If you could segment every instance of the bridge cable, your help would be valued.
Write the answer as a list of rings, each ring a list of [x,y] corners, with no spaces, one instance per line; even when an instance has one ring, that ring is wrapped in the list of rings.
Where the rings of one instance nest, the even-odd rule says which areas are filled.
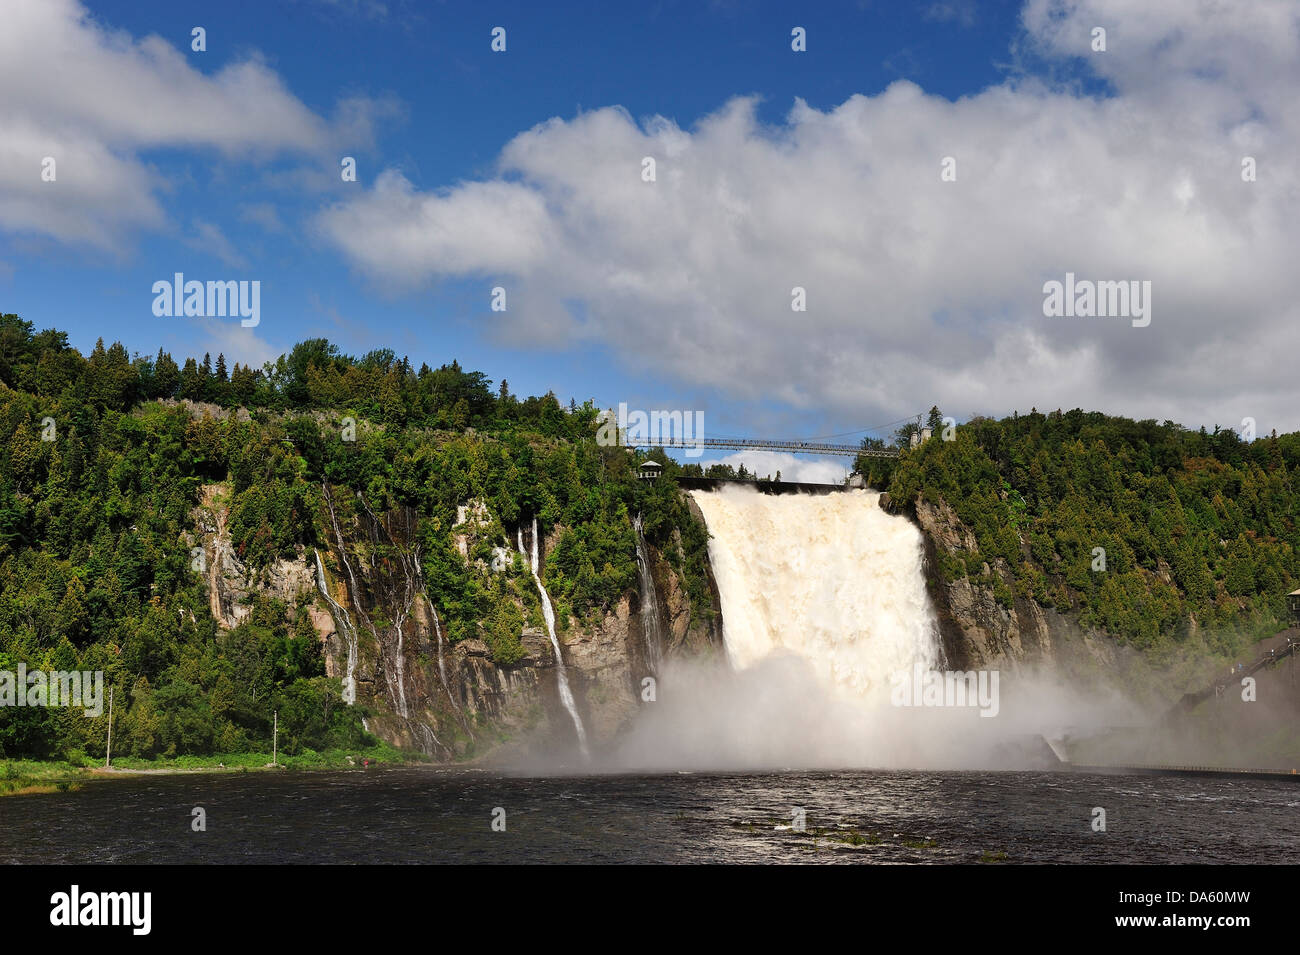
[[[861,429],[854,431],[823,435],[813,436],[803,440],[817,440],[827,438],[842,437],[874,431],[915,420],[918,415],[909,415],[907,417],[891,422],[877,426]]]

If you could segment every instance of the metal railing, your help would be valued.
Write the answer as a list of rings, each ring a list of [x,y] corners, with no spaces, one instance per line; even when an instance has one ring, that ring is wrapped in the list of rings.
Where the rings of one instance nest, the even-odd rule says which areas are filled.
[[[686,440],[675,438],[665,440],[626,442],[628,447],[695,448],[712,448],[745,450],[750,449],[801,453],[888,458],[896,458],[900,454],[897,448],[875,449],[866,449],[853,445],[830,444],[812,441],[778,440],[747,438],[703,438]]]

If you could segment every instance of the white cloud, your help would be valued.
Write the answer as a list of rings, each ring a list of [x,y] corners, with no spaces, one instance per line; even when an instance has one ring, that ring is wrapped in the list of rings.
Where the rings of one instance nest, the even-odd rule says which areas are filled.
[[[727,455],[714,461],[702,462],[706,470],[709,465],[715,463],[727,464],[737,468],[743,463],[747,471],[761,478],[770,476],[774,478],[779,471],[782,481],[806,483],[841,484],[852,468],[852,458],[819,458],[800,456],[782,452],[744,451]]]
[[[497,177],[426,194],[392,171],[363,193],[320,214],[317,226],[364,272],[384,283],[416,284],[451,276],[487,277],[509,289],[509,311],[492,319],[515,344],[601,341],[634,367],[693,386],[716,386],[733,399],[833,410],[839,422],[883,420],[935,403],[954,414],[1079,406],[1200,424],[1256,417],[1262,427],[1300,427],[1293,359],[1300,350],[1300,310],[1291,287],[1293,251],[1300,246],[1300,181],[1292,158],[1300,151],[1300,50],[1294,5],[1032,0],[1024,9],[1027,45],[1057,62],[1072,58],[1111,81],[1117,95],[1102,99],[1021,77],[952,103],[904,81],[822,112],[797,100],[782,125],[762,126],[749,99],[735,99],[687,130],[657,116],[640,124],[618,107],[550,121],[518,135],[502,152]],[[1081,278],[1151,280],[1154,312],[1150,327],[1138,330],[1124,320],[1044,319],[1042,284],[1071,270]],[[1242,183],[1239,159],[1249,153],[1260,160],[1259,182]],[[1089,29],[1108,24],[1108,53],[1090,53]],[[791,287],[807,288],[808,312],[790,312]],[[957,157],[957,182],[940,182],[940,160]],[[657,182],[641,181],[642,156],[657,158]]]
[[[268,233],[278,234],[286,232],[286,228],[275,206],[269,203],[247,203],[239,205],[239,221],[255,224]]]
[[[184,319],[195,326],[189,341],[193,342],[192,347],[188,342],[183,350],[185,354],[195,354],[210,353],[214,362],[217,354],[224,354],[228,368],[233,369],[235,363],[260,369],[267,361],[273,361],[286,351],[260,337],[251,329],[242,328],[239,324],[217,319]]]
[[[389,170],[381,174],[364,202],[342,203],[320,214],[319,223],[353,260],[382,280],[413,283],[434,272],[469,273],[488,271],[532,272],[544,264],[548,256],[548,213],[542,196],[525,186],[505,182],[469,183],[443,194],[420,194],[400,173]],[[382,237],[380,244],[371,246],[371,238]]]
[[[228,158],[261,160],[285,153],[310,154],[332,144],[342,135],[369,137],[375,118],[392,115],[393,104],[352,97],[341,102],[335,122],[324,121],[287,90],[277,74],[255,57],[227,64],[209,74],[194,65],[214,66],[213,53],[190,54],[155,34],[138,39],[98,23],[77,0],[10,0],[5,5],[0,40],[0,228],[119,249],[125,232],[140,228],[166,228],[165,216],[154,194],[165,185],[141,154],[158,147],[203,149]],[[56,180],[41,180],[43,158],[56,160]]]
[[[238,269],[246,269],[249,263],[235,248],[219,227],[213,223],[201,220],[194,220],[194,234],[185,239],[186,244],[197,251],[212,255],[228,266]]]

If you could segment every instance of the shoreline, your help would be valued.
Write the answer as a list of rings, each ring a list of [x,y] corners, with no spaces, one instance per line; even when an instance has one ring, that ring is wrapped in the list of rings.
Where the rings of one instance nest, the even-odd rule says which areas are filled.
[[[311,750],[289,756],[278,755],[279,761],[273,764],[269,753],[245,753],[148,759],[122,756],[113,766],[93,765],[67,760],[0,759],[0,797],[76,791],[96,781],[157,776],[223,774],[278,771],[295,772],[334,772],[384,768],[467,769],[502,769],[484,753],[463,761],[435,761],[382,744],[369,750],[316,752]],[[1300,781],[1300,773],[1296,769],[1191,765],[1116,765],[1063,762],[1049,770],[1067,774],[1146,775]],[[567,775],[559,767],[553,775]],[[650,773],[669,772],[662,769]]]
[[[123,758],[125,765],[89,766],[58,760],[40,760],[0,759],[0,797],[74,791],[91,782],[147,776],[218,774],[281,771],[333,771],[366,769],[365,761],[369,759],[370,767],[461,765],[429,763],[391,749],[377,751],[341,754],[316,754],[282,757],[272,765],[271,754],[229,754],[211,757],[181,757],[175,760],[151,760]]]

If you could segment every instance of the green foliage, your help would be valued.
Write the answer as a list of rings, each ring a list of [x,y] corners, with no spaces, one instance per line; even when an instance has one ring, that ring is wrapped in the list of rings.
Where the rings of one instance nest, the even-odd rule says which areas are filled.
[[[670,474],[653,486],[638,480],[628,451],[595,444],[596,410],[590,403],[563,408],[554,394],[521,399],[455,362],[417,369],[384,348],[353,359],[324,339],[305,341],[263,369],[227,368],[224,356],[174,360],[168,353],[130,359],[122,345],[98,343],[88,358],[71,348],[61,331],[39,332],[15,315],[0,315],[0,607],[0,667],[102,670],[115,695],[114,752],[129,760],[258,751],[267,748],[277,710],[283,754],[361,748],[375,743],[361,726],[362,708],[342,705],[340,681],[328,678],[306,610],[256,598],[239,627],[223,632],[210,615],[207,576],[190,567],[197,508],[213,491],[235,554],[251,575],[282,559],[336,545],[323,508],[323,482],[341,489],[333,497],[347,519],[355,515],[357,491],[376,512],[408,507],[424,578],[446,640],[482,639],[499,665],[523,658],[522,629],[542,625],[535,588],[527,567],[515,558],[504,574],[491,571],[495,547],[513,548],[513,528],[536,519],[549,544],[543,574],[562,628],[603,616],[637,585],[632,514],[644,513],[646,538],[672,558],[699,613],[709,613],[705,528],[692,517]],[[23,708],[0,714],[0,757],[57,758],[104,751],[107,719],[88,719],[78,711]],[[473,500],[484,503],[493,519],[465,561],[453,541],[457,506]],[[356,421],[356,441],[341,440],[344,417]],[[53,440],[43,440],[46,418],[54,420]]]
[[[975,535],[976,550],[939,551],[937,563],[943,578],[980,577],[985,562],[1011,570],[1015,594],[999,581],[986,579],[1000,603],[1009,607],[1015,595],[1034,596],[1046,605],[1077,612],[1082,620],[1153,653],[1163,652],[1187,637],[1193,618],[1215,647],[1226,652],[1285,625],[1284,595],[1300,583],[1300,435],[1272,436],[1246,445],[1232,431],[1191,432],[1169,422],[1137,421],[1078,411],[1020,415],[1001,420],[975,419],[957,429],[954,441],[932,440],[905,454],[889,470],[888,489],[896,502],[946,501]],[[1105,570],[1094,569],[1098,547],[1105,550]]]

